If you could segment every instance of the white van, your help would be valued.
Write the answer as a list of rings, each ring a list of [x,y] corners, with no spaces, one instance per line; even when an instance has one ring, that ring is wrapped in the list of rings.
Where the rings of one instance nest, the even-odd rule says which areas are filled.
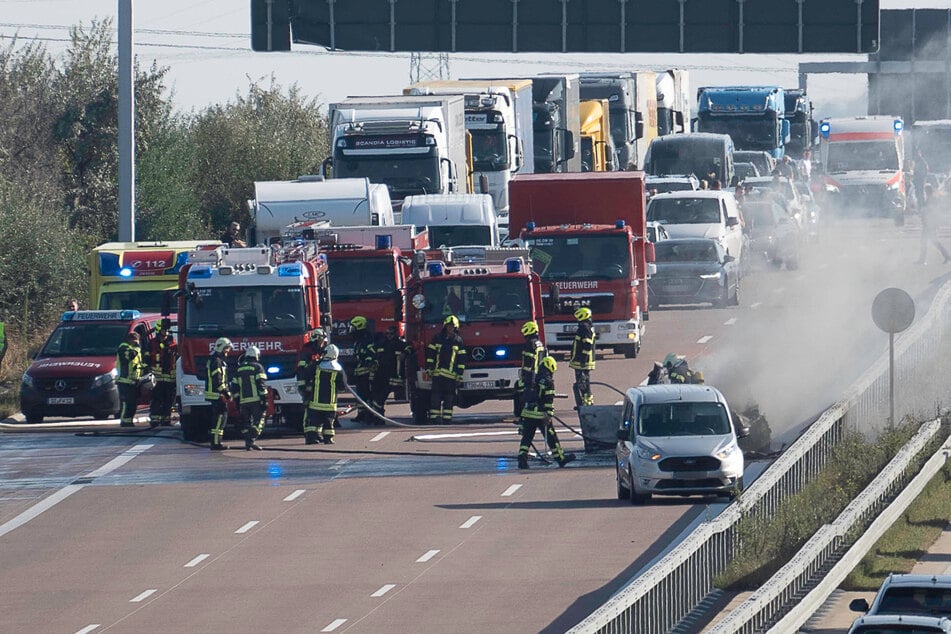
[[[632,504],[642,504],[655,495],[718,495],[733,498],[743,489],[744,457],[738,443],[739,438],[748,435],[748,429],[741,427],[731,411],[724,396],[714,387],[702,384],[658,384],[629,388],[625,394],[617,437],[616,456],[617,495],[619,499],[629,499]]]
[[[324,180],[322,176],[307,175],[291,181],[271,181],[255,182],[255,199],[248,202],[253,222],[253,244],[268,244],[272,239],[281,237],[286,227],[294,223],[308,221],[327,221],[332,226],[389,226],[395,224],[394,214],[387,185],[370,182],[368,178],[352,178]]]
[[[403,202],[401,223],[428,229],[430,246],[436,248],[468,245],[499,246],[500,238],[499,222],[495,211],[492,196],[487,194],[428,194],[407,196]]]
[[[740,216],[740,209],[732,192],[721,190],[697,190],[695,191],[678,191],[656,194],[649,200],[647,210],[647,220],[662,223],[671,238],[711,238],[720,242],[727,254],[733,256],[738,262],[742,261],[744,238]]]

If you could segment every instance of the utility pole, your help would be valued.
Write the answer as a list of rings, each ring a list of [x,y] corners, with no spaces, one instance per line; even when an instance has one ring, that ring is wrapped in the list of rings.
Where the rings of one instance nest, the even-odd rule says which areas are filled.
[[[118,0],[118,147],[119,169],[118,210],[118,240],[124,242],[133,242],[135,238],[135,175],[134,110],[133,0]]]

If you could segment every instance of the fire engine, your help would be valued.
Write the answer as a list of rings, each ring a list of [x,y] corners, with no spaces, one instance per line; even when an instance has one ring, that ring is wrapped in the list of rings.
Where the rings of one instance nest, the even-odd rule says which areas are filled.
[[[430,258],[422,264],[417,258],[407,289],[406,339],[413,346],[414,354],[407,376],[409,381],[408,393],[414,420],[418,424],[425,424],[430,404],[431,379],[425,365],[426,349],[449,315],[455,315],[460,321],[460,332],[468,354],[463,379],[459,387],[457,406],[465,408],[487,400],[513,398],[521,364],[521,351],[524,340],[520,328],[526,321],[535,320],[542,326],[544,313],[539,276],[533,272],[525,249],[492,247],[463,247],[428,253]]]
[[[300,428],[305,406],[297,390],[296,371],[300,350],[316,327],[329,328],[331,307],[327,261],[314,240],[293,240],[264,247],[204,250],[190,252],[188,264],[181,270],[178,312],[178,341],[180,354],[177,382],[181,407],[180,422],[185,440],[203,441],[212,423],[209,402],[204,399],[206,362],[218,337],[228,337],[236,350],[229,360],[229,373],[233,376],[239,355],[250,346],[259,347],[273,401],[273,424]]]

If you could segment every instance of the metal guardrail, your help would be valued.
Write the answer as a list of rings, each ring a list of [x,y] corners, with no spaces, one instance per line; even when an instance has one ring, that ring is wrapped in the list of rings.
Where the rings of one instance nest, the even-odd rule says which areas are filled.
[[[848,428],[874,435],[876,422],[886,423],[889,415],[888,353],[859,378],[841,401],[830,408],[757,478],[738,500],[712,521],[702,523],[684,540],[651,567],[569,631],[574,634],[635,632],[648,634],[665,633],[677,626],[714,588],[714,579],[725,570],[736,552],[737,523],[744,518],[764,519],[773,514],[785,500],[797,493],[824,468]],[[943,350],[941,343],[947,336],[948,325],[945,318],[951,299],[951,284],[947,284],[938,292],[927,314],[895,340],[896,385],[916,385],[915,394],[899,393],[896,404],[896,416],[933,417],[945,388],[936,379],[944,375],[933,370]]]

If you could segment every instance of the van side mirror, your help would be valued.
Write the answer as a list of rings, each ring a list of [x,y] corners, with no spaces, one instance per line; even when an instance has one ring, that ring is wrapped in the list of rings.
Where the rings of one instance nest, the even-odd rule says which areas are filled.
[[[325,179],[329,179],[332,177],[333,167],[333,157],[327,157],[321,164],[321,174]]]
[[[726,254],[723,258],[723,262],[726,264],[727,263],[734,262],[736,258],[730,254]]]
[[[622,441],[627,441],[629,437],[629,429],[622,428],[617,430],[617,440]]]
[[[738,217],[734,216],[728,216],[726,220],[726,226],[729,227],[733,227],[738,225],[739,221]]]
[[[644,121],[644,117],[642,112],[635,112],[635,139],[640,139],[644,137],[645,129]]]
[[[483,173],[479,177],[479,190],[481,194],[488,194],[490,190],[489,189],[489,184],[487,175]]]

